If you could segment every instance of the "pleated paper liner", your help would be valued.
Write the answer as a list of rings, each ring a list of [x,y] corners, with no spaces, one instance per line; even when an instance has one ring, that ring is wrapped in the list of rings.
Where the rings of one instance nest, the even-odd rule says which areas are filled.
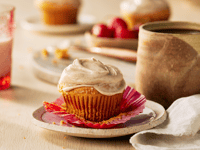
[[[63,119],[63,123],[61,124],[67,124],[69,123],[76,126],[83,127],[87,127],[91,128],[102,129],[111,128],[117,125],[122,124],[139,114],[142,113],[145,106],[146,99],[144,95],[142,95],[133,88],[132,88],[128,86],[128,88],[127,86],[123,95],[123,99],[120,105],[120,109],[121,113],[118,115],[107,120],[106,120],[99,122],[94,122],[83,119],[85,118],[80,118],[73,114],[70,114],[66,113],[65,109],[63,106],[64,100],[62,96],[57,99],[53,103],[43,102],[44,107],[46,111],[54,114],[57,115]]]
[[[66,112],[70,114],[74,114],[87,120],[98,122],[103,120],[107,120],[112,117],[117,115],[121,112],[120,109],[120,104],[123,97],[123,93],[116,94],[111,96],[107,96],[99,93],[91,94],[89,90],[92,88],[90,87],[81,87],[83,88],[78,88],[78,90],[85,90],[84,93],[72,92],[66,93],[68,92],[63,92],[62,94],[64,98],[66,106],[65,108]]]

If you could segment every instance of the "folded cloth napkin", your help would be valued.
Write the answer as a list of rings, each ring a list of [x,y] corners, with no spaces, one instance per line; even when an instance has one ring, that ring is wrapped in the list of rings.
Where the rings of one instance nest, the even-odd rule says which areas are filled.
[[[199,94],[191,96],[182,98],[181,98],[177,100],[167,109],[168,117],[164,123],[156,127],[156,128],[140,132],[136,134],[131,137],[130,142],[136,150],[200,150],[200,130],[199,132],[200,126],[200,94]]]

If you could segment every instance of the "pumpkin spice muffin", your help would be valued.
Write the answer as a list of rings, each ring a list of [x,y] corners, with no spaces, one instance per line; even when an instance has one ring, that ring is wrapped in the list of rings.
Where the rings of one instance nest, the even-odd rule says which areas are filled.
[[[58,25],[69,24],[73,24],[77,23],[77,18],[81,3],[81,0],[36,0],[35,3],[37,7],[41,10],[42,14],[42,21],[44,24],[51,25]]]
[[[74,114],[78,117],[87,120],[97,122],[103,121],[120,114],[120,105],[125,87],[125,82],[122,74],[119,69],[113,66],[103,64],[102,62],[93,58],[89,59],[76,59],[72,64],[65,68],[63,72],[59,81],[58,87],[59,91],[63,95],[66,105],[66,113]]]

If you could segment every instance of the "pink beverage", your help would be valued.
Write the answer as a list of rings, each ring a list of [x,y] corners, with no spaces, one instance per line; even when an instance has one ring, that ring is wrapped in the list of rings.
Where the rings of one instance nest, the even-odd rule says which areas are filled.
[[[12,58],[11,60],[12,48],[12,39],[10,38],[5,39],[7,38],[3,39],[0,39],[0,90],[9,88],[10,87],[11,79],[11,64]]]
[[[13,6],[4,4],[0,4],[0,90],[6,89],[10,87],[11,81],[11,73],[12,55],[12,46],[13,40],[14,22],[14,12],[15,8]]]

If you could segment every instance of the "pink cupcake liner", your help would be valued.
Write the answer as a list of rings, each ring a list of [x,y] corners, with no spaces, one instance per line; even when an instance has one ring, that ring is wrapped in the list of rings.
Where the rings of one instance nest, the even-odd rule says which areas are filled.
[[[145,106],[146,99],[144,95],[142,95],[133,88],[127,86],[125,90],[123,95],[123,99],[120,105],[120,109],[121,113],[118,115],[107,120],[106,120],[99,122],[94,122],[86,120],[82,118],[80,118],[73,114],[69,114],[67,113],[62,105],[64,102],[64,98],[61,96],[53,102],[52,103],[44,102],[43,103],[44,107],[46,111],[54,114],[57,115],[63,119],[67,123],[69,123],[76,126],[83,127],[87,127],[91,128],[102,129],[111,128],[117,125],[122,124],[139,114],[142,113]]]

